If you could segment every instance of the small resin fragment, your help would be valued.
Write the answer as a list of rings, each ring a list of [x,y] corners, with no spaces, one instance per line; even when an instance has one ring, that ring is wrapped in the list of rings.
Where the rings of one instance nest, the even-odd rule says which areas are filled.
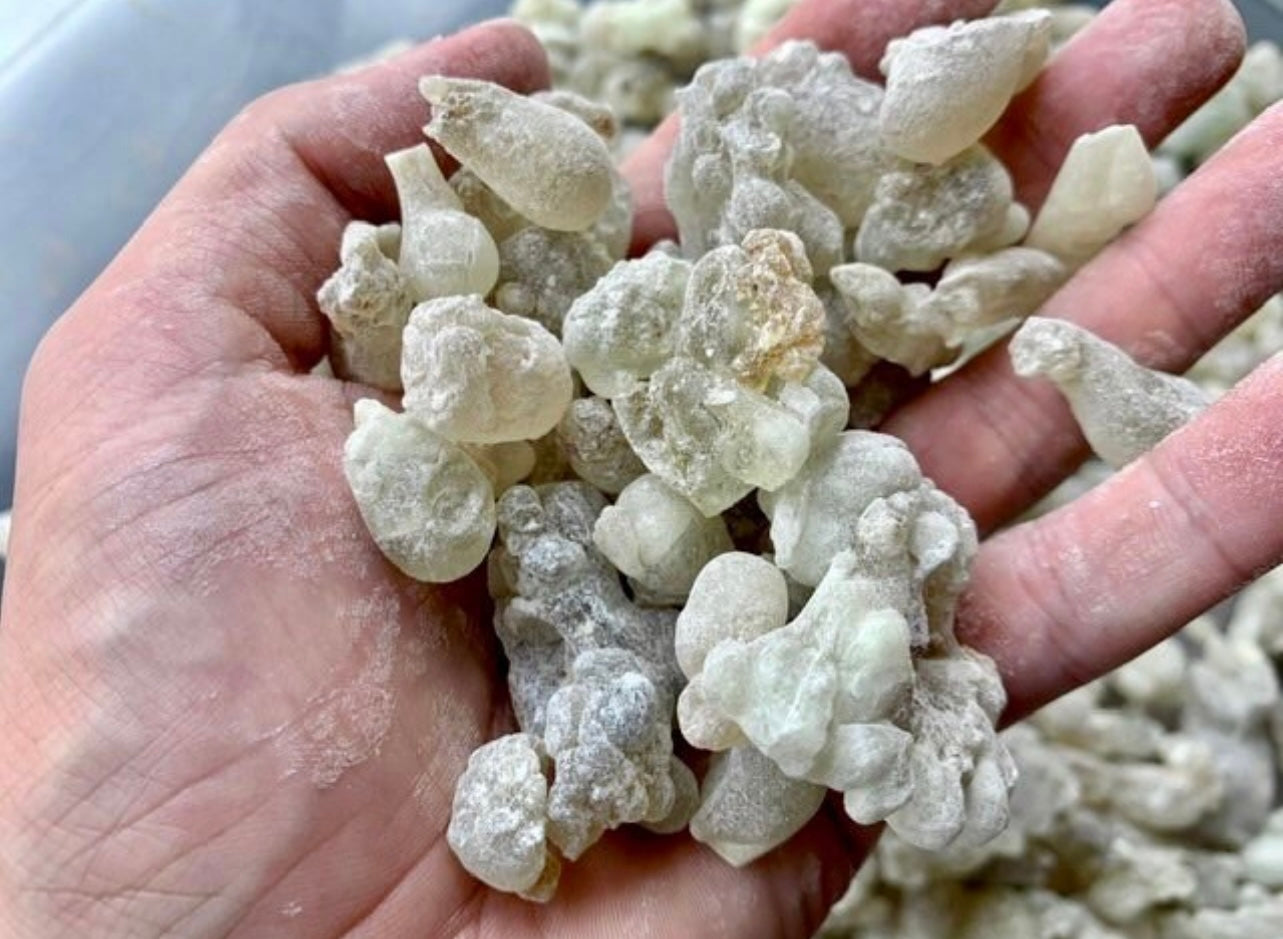
[[[708,652],[724,639],[735,639],[747,642],[781,627],[788,621],[789,605],[788,587],[783,573],[771,562],[756,555],[740,552],[730,552],[714,557],[698,573],[685,604],[677,617],[675,643],[677,660],[687,678],[693,677],[701,671]]]
[[[1089,444],[1101,459],[1118,469],[1156,446],[1166,436],[1195,417],[1209,404],[1206,393],[1189,380],[1144,368],[1118,348],[1069,322],[1035,317],[1027,321],[1011,340],[1010,352],[1016,373],[1023,377],[1045,377],[1054,382],[1066,398]]]
[[[802,240],[815,273],[822,274],[842,259],[843,223],[840,214],[802,181],[803,176],[826,180],[847,179],[846,186],[870,190],[881,166],[870,161],[868,135],[861,134],[863,106],[847,112],[838,124],[830,120],[823,92],[842,82],[858,83],[847,67],[796,43],[788,43],[756,62],[744,58],[711,63],[698,70],[691,84],[680,92],[682,119],[680,136],[665,170],[666,200],[677,221],[683,252],[693,259],[720,245],[739,244],[751,230],[768,228],[794,232]],[[858,219],[869,199],[860,193],[849,213]],[[823,78],[811,74],[812,66],[823,72]],[[807,156],[815,157],[809,173]]]
[[[537,321],[555,336],[561,335],[565,316],[577,298],[590,288],[611,268],[614,260],[601,243],[584,233],[553,231],[531,225],[508,238],[499,246],[500,268],[499,283],[494,296],[495,305],[503,312]]]
[[[499,271],[499,258],[495,242],[481,221],[463,212],[458,198],[444,178],[429,148],[421,144],[387,155],[385,161],[395,181],[402,219],[399,265],[409,284],[416,302],[449,295],[474,293],[485,296],[494,285]]]
[[[680,317],[691,267],[689,262],[654,251],[641,259],[621,262],[572,304],[561,329],[567,358],[592,392],[611,399],[631,391],[638,381],[646,379],[672,355],[675,341],[674,329]]]
[[[330,357],[335,376],[366,383],[389,391],[401,390],[400,367],[402,332],[414,302],[411,286],[396,263],[400,233],[399,227],[394,225],[379,227],[354,220],[345,227],[340,249],[340,268],[324,282],[317,295],[318,306],[330,323],[331,346]]]
[[[562,348],[554,336],[536,322],[490,309],[478,295],[440,298],[420,305],[413,311],[404,334],[402,371],[405,410],[446,439],[470,443],[495,443],[538,438],[554,429],[569,405],[573,394],[573,381]]]
[[[355,428],[344,449],[344,470],[363,519],[381,550],[399,569],[419,580],[436,583],[458,580],[483,562],[495,531],[495,509],[492,483],[464,450],[427,429],[407,414],[399,414],[371,399],[361,399],[355,406]]]
[[[1006,169],[982,146],[971,147],[938,167],[900,161],[881,176],[870,207],[854,240],[857,260],[893,271],[932,271],[947,260],[972,251],[977,246],[993,248],[1007,229],[1013,194],[1012,181]]]
[[[812,447],[807,425],[783,405],[765,395],[746,389],[730,378],[683,358],[674,358],[636,390],[612,402],[624,433],[646,467],[691,500],[706,516],[722,512],[757,487],[774,490],[792,478],[803,465]]]
[[[540,739],[521,733],[504,736],[480,746],[469,758],[467,768],[457,782],[447,837],[451,850],[468,872],[492,888],[519,894],[528,899],[542,901],[550,898],[558,880],[559,860],[548,848],[546,835],[547,775],[551,766]]]
[[[831,281],[843,304],[841,312],[843,325],[859,344],[879,357],[901,365],[913,375],[919,375],[951,361],[957,354],[946,341],[952,331],[950,323],[928,302],[932,290],[924,284],[901,284],[894,274],[876,265],[857,262],[836,267],[830,273]]]
[[[608,495],[618,494],[631,482],[646,473],[646,468],[633,451],[622,431],[609,401],[598,397],[588,397],[575,400],[558,426],[556,433],[571,468],[577,476]]]
[[[560,231],[582,231],[598,220],[610,204],[612,193],[612,163],[608,148],[597,133],[580,119],[552,105],[523,97],[490,82],[430,75],[420,81],[420,91],[433,107],[433,116],[425,131],[523,216],[542,227]]]
[[[600,0],[586,7],[581,20],[581,36],[584,43],[622,56],[654,53],[676,62],[696,62],[703,51],[703,26],[693,10],[691,0]]]
[[[1138,130],[1133,125],[1116,125],[1080,137],[1075,141],[1056,176],[1051,189],[1025,241],[1026,246],[1051,253],[1072,267],[1081,266],[1127,227],[1143,218],[1154,206],[1159,192],[1153,164]]]
[[[671,717],[673,704],[670,691],[652,680],[640,659],[625,650],[608,648],[585,651],[575,658],[565,683],[549,698],[543,739],[556,768],[548,797],[548,836],[567,859],[575,860],[606,831],[628,822],[672,823],[671,815],[679,795],[673,776]],[[691,812],[695,807],[687,801],[685,809]]]
[[[806,824],[821,807],[827,790],[822,786],[788,777],[770,760],[750,746],[741,746],[715,755],[703,783],[699,808],[690,821],[690,833],[696,840],[706,844],[731,865],[744,866],[786,841]]]
[[[619,495],[614,505],[604,508],[594,527],[593,539],[596,546],[617,569],[628,577],[636,596],[653,605],[677,605],[685,600],[698,573],[713,557],[731,550],[732,544],[725,524],[720,517],[707,518],[686,499],[654,475],[647,474],[631,482]]]
[[[812,271],[801,240],[789,232],[758,229],[747,234],[741,246],[729,245],[712,250],[694,265],[687,287],[685,304],[677,331],[679,352],[700,364],[728,372],[744,387],[761,392],[774,382],[802,381],[816,366],[823,348],[826,311],[810,285]]]
[[[920,29],[901,39],[891,40],[879,67],[887,79],[879,123],[883,144],[902,158],[920,163],[941,164],[980,140],[1004,112],[1011,98],[1034,79],[1050,51],[1051,17],[1045,10]]]
[[[908,596],[917,582],[926,582],[934,576],[944,585],[962,581],[976,548],[976,530],[964,511],[922,477],[918,465],[906,446],[895,437],[866,431],[848,431],[810,460],[795,478],[774,493],[759,493],[759,502],[770,519],[776,564],[799,583],[818,586],[834,556],[855,546],[862,533],[898,540],[898,547],[887,546],[887,560],[896,562],[882,570],[872,566],[865,574],[871,584],[882,578],[888,591],[884,602],[900,610],[912,624],[916,644],[926,643],[927,608],[915,608],[893,598]],[[948,614],[936,612],[937,627],[942,626]],[[875,502],[884,506],[872,515],[867,514]],[[890,526],[884,531],[872,527],[874,523]]]

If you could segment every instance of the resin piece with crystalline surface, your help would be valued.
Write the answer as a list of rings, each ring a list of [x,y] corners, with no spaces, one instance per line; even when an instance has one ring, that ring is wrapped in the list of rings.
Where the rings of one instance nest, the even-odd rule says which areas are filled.
[[[539,438],[553,429],[561,419],[573,396],[572,377],[561,346],[553,335],[532,320],[504,314],[491,308],[477,295],[446,297],[419,305],[412,313],[404,334],[402,369],[406,410],[445,438],[468,443],[495,443]]]

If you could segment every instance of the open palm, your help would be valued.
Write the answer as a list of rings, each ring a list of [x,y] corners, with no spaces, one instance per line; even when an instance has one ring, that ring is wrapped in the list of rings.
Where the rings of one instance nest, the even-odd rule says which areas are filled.
[[[547,81],[541,52],[519,28],[495,23],[418,48],[390,64],[269,95],[232,123],[41,347],[25,390],[16,516],[0,640],[0,921],[10,935],[160,936],[807,936],[842,889],[871,839],[827,810],[785,848],[738,872],[687,838],[616,832],[564,872],[556,901],[542,908],[487,891],[457,866],[444,840],[454,782],[475,745],[512,727],[483,587],[476,579],[443,589],[412,583],[384,561],[361,524],[340,469],[353,401],[369,389],[307,374],[325,352],[325,329],[313,301],[349,217],[387,219],[396,207],[380,155],[415,142],[423,116],[413,86],[432,70],[482,76],[528,91]],[[1069,510],[991,538],[982,551],[959,630],[999,660],[1018,714],[1129,657],[1282,555],[1283,363],[1275,359],[1206,416]],[[1074,318],[1163,366],[1183,366],[1283,282],[1283,196],[1279,183],[1283,114],[1277,109],[1063,289],[1044,312]],[[1120,0],[1052,63],[989,141],[1013,169],[1024,201],[1035,206],[1073,137],[1108,123],[1133,122],[1154,142],[1228,77],[1242,49],[1241,25],[1221,0]],[[1054,395],[1018,384],[996,354],[901,408],[886,427],[911,443],[927,471],[991,529],[1024,508],[1082,458],[1082,443]],[[888,38],[941,13],[933,1],[804,0],[773,37],[807,35],[844,52],[867,75]],[[665,232],[657,185],[664,132],[631,161],[643,241]],[[969,0],[944,15],[980,14],[990,4]]]

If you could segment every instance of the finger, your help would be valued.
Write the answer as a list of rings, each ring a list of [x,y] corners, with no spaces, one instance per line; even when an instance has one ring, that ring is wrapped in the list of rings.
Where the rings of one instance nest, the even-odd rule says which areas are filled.
[[[995,6],[996,0],[962,0],[948,4],[932,0],[802,0],[750,53],[760,56],[790,39],[809,39],[825,50],[845,53],[856,73],[867,78],[878,78],[877,66],[889,41],[922,26],[949,22],[955,19],[983,16]],[[678,118],[673,114],[625,160],[623,171],[633,189],[635,206],[633,250],[640,253],[656,241],[675,236],[676,228],[663,199],[663,167],[678,135]]]
[[[1185,369],[1222,336],[1283,286],[1283,187],[1279,183],[1279,154],[1283,152],[1283,104],[1263,115],[1154,209],[1153,213],[1083,269],[1045,305],[1042,315],[1070,320],[1126,349],[1148,366],[1170,371]],[[1032,504],[1076,466],[1088,451],[1063,399],[1048,383],[1016,378],[1004,348],[996,348],[982,356],[893,415],[881,428],[904,439],[918,456],[927,475],[967,507],[982,530],[988,530]]]
[[[394,190],[381,158],[384,153],[422,140],[421,126],[429,113],[415,86],[420,75],[439,72],[486,78],[525,92],[545,84],[548,72],[542,48],[526,30],[509,22],[494,22],[425,44],[385,64],[282,89],[252,104],[222,132],[156,210],[140,232],[74,308],[71,318],[94,335],[84,343],[93,346],[105,334],[128,334],[136,351],[141,337],[152,337],[167,368],[137,368],[127,376],[135,393],[150,394],[157,382],[220,362],[268,362],[277,367],[309,368],[324,353],[327,331],[313,299],[318,286],[336,266],[340,232],[353,213],[385,218],[394,204]],[[147,356],[125,355],[124,368]]]
[[[1008,719],[1018,718],[1051,699],[1122,664],[1283,559],[1283,358],[1279,353],[1224,398],[1145,457],[1063,509],[993,537],[982,547],[959,613],[959,636],[997,659],[1010,696]]]
[[[1016,98],[985,142],[1012,172],[1019,200],[1034,209],[1040,205],[1075,138],[1113,124],[1135,124],[1148,145],[1155,146],[1231,77],[1241,60],[1245,42],[1244,22],[1230,0],[1115,0],[1053,57],[1036,81]]]

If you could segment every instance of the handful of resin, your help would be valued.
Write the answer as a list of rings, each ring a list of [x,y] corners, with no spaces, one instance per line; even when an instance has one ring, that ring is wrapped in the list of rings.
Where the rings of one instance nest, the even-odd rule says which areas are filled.
[[[734,864],[746,864],[785,841],[812,817],[831,788],[858,823],[886,822],[905,842],[925,848],[983,844],[1005,828],[1015,765],[993,730],[1006,698],[994,663],[955,640],[952,620],[978,541],[967,512],[926,478],[900,440],[850,425],[852,413],[875,415],[880,386],[864,377],[882,360],[918,375],[954,361],[975,338],[1033,313],[1075,268],[1154,203],[1149,159],[1133,128],[1110,128],[1075,147],[1033,228],[1004,167],[978,141],[1048,56],[1047,17],[1032,12],[922,31],[892,45],[883,66],[887,88],[856,77],[842,57],[792,42],[761,58],[706,63],[678,96],[683,125],[666,173],[667,199],[681,238],[626,259],[632,202],[610,155],[618,129],[611,111],[567,91],[521,97],[489,83],[432,76],[421,82],[433,116],[425,131],[461,165],[447,181],[424,145],[388,156],[401,204],[401,225],[350,224],[343,240],[340,268],[318,294],[332,329],[335,374],[403,394],[401,412],[361,400],[343,460],[355,499],[375,541],[401,571],[427,583],[454,580],[487,562],[495,628],[505,650],[517,732],[479,747],[459,779],[447,839],[461,863],[485,884],[540,901],[553,895],[562,863],[580,858],[608,830],[627,824],[691,834]],[[701,783],[674,752],[675,734],[715,755]],[[934,288],[897,273],[940,271]],[[944,62],[952,81],[924,81]]]

